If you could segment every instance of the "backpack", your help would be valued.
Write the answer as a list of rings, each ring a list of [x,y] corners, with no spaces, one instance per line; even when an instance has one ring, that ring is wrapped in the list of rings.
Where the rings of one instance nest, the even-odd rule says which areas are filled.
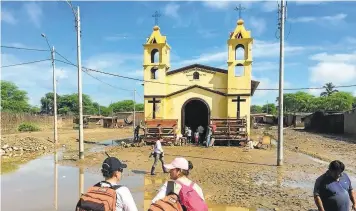
[[[182,186],[182,187],[179,193],[179,197],[181,204],[185,207],[187,211],[208,211],[208,207],[204,200],[203,200],[193,188],[194,184],[194,182],[193,182],[188,186],[185,185],[178,181],[175,181]]]
[[[110,187],[101,187],[101,186],[100,182],[89,188],[89,189],[86,193],[82,195],[78,202],[76,207],[76,211],[115,211],[116,209],[116,203],[117,195],[116,190],[121,187],[123,186],[119,185],[114,185],[114,186],[109,183],[105,181],[102,182],[110,185]]]
[[[148,210],[149,211],[183,211],[183,209],[180,203],[178,195],[174,194],[174,182],[172,181],[168,181],[167,185],[167,189],[165,198],[162,199],[157,201],[156,202],[151,204]]]

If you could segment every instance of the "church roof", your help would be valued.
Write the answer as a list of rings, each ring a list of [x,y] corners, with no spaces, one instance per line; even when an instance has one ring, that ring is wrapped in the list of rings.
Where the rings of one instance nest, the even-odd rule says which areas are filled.
[[[170,75],[174,74],[187,70],[194,68],[201,68],[206,69],[212,71],[223,73],[227,74],[229,72],[225,69],[223,69],[209,66],[200,64],[194,64],[187,66],[183,67],[173,70],[167,72],[166,75]],[[251,95],[252,97],[257,88],[260,82],[259,81],[251,80]],[[195,87],[191,87],[189,88],[193,88]]]

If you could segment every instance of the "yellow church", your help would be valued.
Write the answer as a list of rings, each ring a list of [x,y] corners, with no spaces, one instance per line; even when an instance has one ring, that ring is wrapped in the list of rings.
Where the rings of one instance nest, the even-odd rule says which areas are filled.
[[[194,132],[199,125],[205,128],[210,123],[210,119],[217,118],[246,118],[247,124],[247,132],[249,135],[250,127],[250,110],[251,98],[260,82],[252,80],[252,49],[253,39],[250,32],[245,29],[243,20],[239,19],[234,30],[227,41],[228,52],[227,59],[227,69],[223,69],[199,64],[194,64],[176,69],[171,70],[170,59],[170,52],[171,48],[167,41],[167,37],[162,35],[159,26],[154,26],[152,33],[144,45],[144,59],[143,63],[144,73],[144,109],[145,119],[178,119],[178,133],[184,133],[185,126],[191,127]]]

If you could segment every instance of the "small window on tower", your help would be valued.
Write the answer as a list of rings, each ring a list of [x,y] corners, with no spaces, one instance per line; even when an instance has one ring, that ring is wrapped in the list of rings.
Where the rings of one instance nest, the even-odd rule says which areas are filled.
[[[158,69],[154,67],[151,69],[151,79],[157,79],[158,77]]]
[[[153,44],[157,43],[156,39],[154,38],[151,43]]]
[[[236,36],[237,39],[242,39],[243,37],[240,31]]]
[[[193,75],[193,79],[195,80],[199,80],[199,72],[194,72]]]
[[[240,76],[244,76],[244,66],[241,64],[237,64],[235,67],[235,76],[239,77]]]
[[[245,60],[245,52],[244,45],[240,44],[238,44],[235,49],[235,60]]]
[[[157,49],[153,49],[151,52],[151,63],[159,63],[160,58],[159,57],[159,51]]]

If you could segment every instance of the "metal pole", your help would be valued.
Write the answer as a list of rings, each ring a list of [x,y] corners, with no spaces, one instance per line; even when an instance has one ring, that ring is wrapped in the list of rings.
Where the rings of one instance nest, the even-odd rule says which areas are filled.
[[[81,54],[81,37],[80,18],[80,12],[79,7],[78,5],[76,15],[77,15],[76,19],[77,31],[77,49],[78,77],[78,94],[79,114],[79,159],[84,159],[84,141],[83,122],[83,116],[82,97],[82,73]]]
[[[136,113],[135,109],[135,105],[137,103],[135,103],[136,89],[134,89],[134,96],[133,111],[133,126],[134,130],[136,126],[136,122],[135,111]]]
[[[277,165],[282,167],[283,163],[283,91],[284,83],[283,85],[284,75],[284,29],[285,13],[285,9],[284,0],[281,0],[281,4],[280,27],[280,57],[279,88],[279,110],[278,137],[278,144],[277,161]]]
[[[54,202],[55,210],[58,210],[58,159],[57,150],[55,146],[54,150],[55,150],[54,154],[54,158],[55,174],[54,172],[55,176],[55,186],[54,191],[55,189],[54,198]]]
[[[84,192],[84,171],[83,167],[80,167],[79,170],[79,197],[81,197]]]
[[[54,122],[54,142],[56,146],[58,143],[58,138],[57,121],[57,99],[56,82],[55,64],[55,50],[53,45],[52,50],[52,59],[53,77],[53,91],[54,95],[53,104]]]

